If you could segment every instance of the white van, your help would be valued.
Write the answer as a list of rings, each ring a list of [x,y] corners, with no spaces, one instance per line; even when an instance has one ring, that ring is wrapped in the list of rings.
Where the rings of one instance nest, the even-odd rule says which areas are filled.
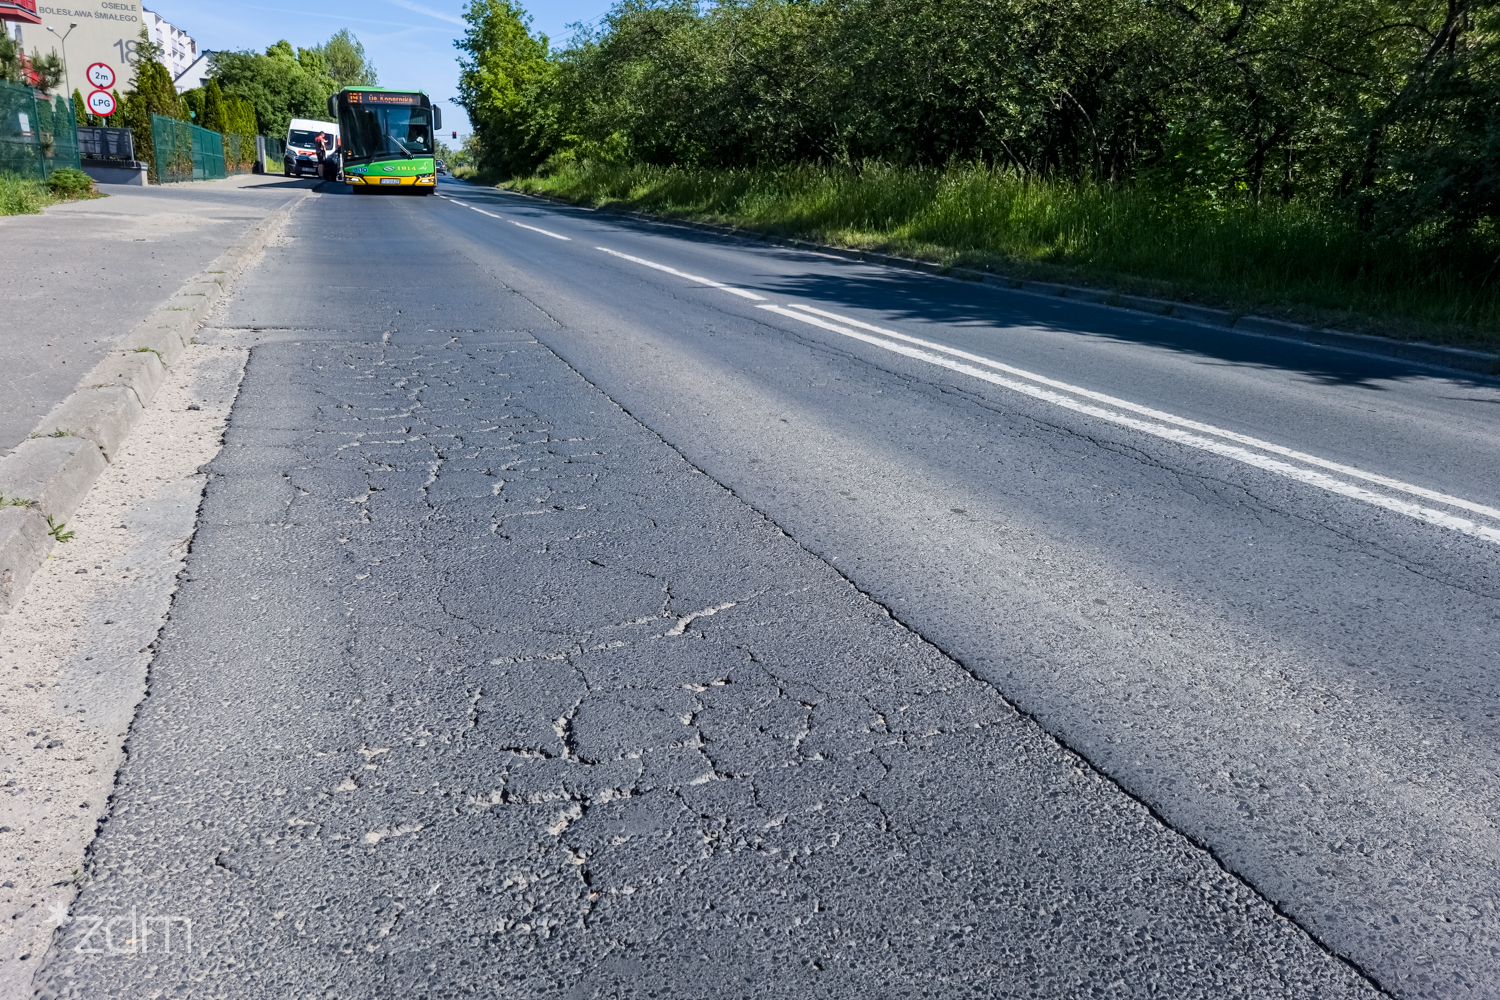
[[[285,177],[301,176],[304,171],[319,175],[319,163],[317,137],[321,134],[325,139],[324,146],[328,159],[333,162],[339,145],[339,129],[336,123],[308,119],[292,118],[287,133],[283,165]]]

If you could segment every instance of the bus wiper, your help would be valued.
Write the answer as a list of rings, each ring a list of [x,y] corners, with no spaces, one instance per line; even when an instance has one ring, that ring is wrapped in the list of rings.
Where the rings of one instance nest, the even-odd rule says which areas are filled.
[[[408,159],[413,158],[413,154],[397,139],[393,136],[388,136],[389,139],[399,147]]]

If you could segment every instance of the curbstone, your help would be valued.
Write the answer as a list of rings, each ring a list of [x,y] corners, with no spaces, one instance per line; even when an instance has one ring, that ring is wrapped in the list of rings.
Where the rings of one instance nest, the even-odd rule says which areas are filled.
[[[189,343],[203,317],[199,312],[158,310],[145,322],[121,339],[120,346],[124,351],[133,351],[137,348],[144,347],[161,353],[163,362],[169,366],[178,358]]]
[[[37,566],[46,558],[51,542],[43,516],[36,511],[17,507],[0,508],[0,611],[12,608],[19,599]]]
[[[91,380],[92,384],[113,384],[125,386],[135,392],[143,407],[148,404],[165,379],[166,369],[164,362],[157,354],[149,350],[137,351],[131,350],[106,359],[89,374],[99,376]]]
[[[101,451],[92,441],[76,436],[58,438],[48,437],[27,440],[0,463],[0,492],[9,497],[21,497],[35,502],[41,514],[61,519],[70,516],[107,463]]]
[[[1228,311],[1181,303],[1172,303],[1169,314],[1171,317],[1209,325],[1228,327],[1232,326],[1234,321],[1234,315]]]
[[[76,436],[90,441],[99,448],[109,462],[113,462],[128,435],[145,411],[135,391],[123,386],[105,385],[76,391],[51,411],[43,424],[70,429]]]
[[[1054,283],[1030,280],[1024,280],[1019,283],[1020,290],[1059,297],[1065,297],[1069,289],[1069,286]]]
[[[1239,318],[1234,325],[1235,329],[1273,336],[1286,336],[1295,337],[1303,333],[1307,328],[1297,324],[1251,315],[1246,315]]]
[[[1111,303],[1130,310],[1150,313],[1156,315],[1168,315],[1175,304],[1169,301],[1146,297],[1123,294],[1116,294],[1110,298]]]
[[[1099,304],[1108,304],[1113,297],[1107,290],[1068,286],[1064,286],[1065,290],[1063,297],[1073,300],[1084,301]]]

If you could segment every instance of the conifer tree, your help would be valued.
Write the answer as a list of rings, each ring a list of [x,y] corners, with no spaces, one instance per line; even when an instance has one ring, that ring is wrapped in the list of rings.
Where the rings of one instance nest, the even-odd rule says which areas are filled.
[[[211,78],[204,89],[202,119],[199,123],[202,127],[221,133],[230,131],[227,120],[222,92],[216,79]]]

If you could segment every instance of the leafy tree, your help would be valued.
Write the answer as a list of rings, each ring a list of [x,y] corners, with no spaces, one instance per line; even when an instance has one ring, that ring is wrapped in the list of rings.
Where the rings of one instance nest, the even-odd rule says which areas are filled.
[[[1372,235],[1387,233],[1449,247],[1500,239],[1500,0],[933,0],[619,0],[600,23],[554,51],[516,0],[474,0],[467,13],[459,89],[486,166],[508,173],[532,172],[550,156],[715,168],[807,162],[939,165],[960,160],[1154,190],[1165,210],[1199,212],[1293,198],[1353,217]]]
[[[86,112],[85,106],[80,91],[75,88],[71,98],[77,125],[81,127],[87,126],[91,124],[92,115]]]
[[[1453,4],[1431,34],[1432,43],[1392,100],[1366,117],[1361,206],[1368,225],[1403,233],[1423,232],[1440,244],[1462,244],[1486,229],[1492,237],[1500,223],[1500,4]],[[1500,270],[1500,258],[1494,258],[1487,277]]]
[[[472,0],[463,16],[469,25],[463,38],[454,44],[468,55],[460,58],[459,103],[464,106],[476,130],[482,137],[486,165],[508,174],[529,172],[557,147],[557,117],[549,99],[559,66],[551,59],[548,38],[530,33],[530,18],[515,0]]]
[[[204,118],[204,100],[205,96],[203,87],[196,87],[182,92],[179,96],[179,100],[188,119],[194,123],[202,126]]]
[[[342,29],[316,49],[324,60],[327,72],[339,89],[354,86],[378,86],[378,76],[374,67],[369,61],[362,43],[347,29]]]
[[[292,117],[325,119],[327,115],[326,98],[338,90],[335,81],[327,75],[325,59],[313,49],[302,49],[295,52],[289,42],[284,40],[271,45],[264,53],[244,52],[215,52],[210,58],[213,75],[223,92],[245,99],[253,105],[261,132],[273,136],[285,134]]]

